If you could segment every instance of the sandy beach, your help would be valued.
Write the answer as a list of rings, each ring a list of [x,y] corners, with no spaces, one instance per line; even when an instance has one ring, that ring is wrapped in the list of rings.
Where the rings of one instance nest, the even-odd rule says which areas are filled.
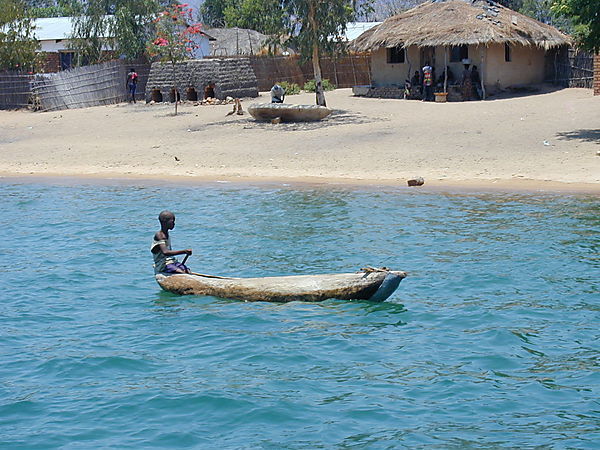
[[[74,176],[78,177],[168,179],[193,182],[224,180],[406,185],[406,180],[416,176],[424,177],[426,186],[473,187],[506,187],[511,189],[600,192],[600,99],[586,89],[545,90],[524,96],[491,99],[486,101],[442,104],[354,97],[349,88],[326,93],[328,106],[336,110],[330,118],[318,123],[273,124],[254,121],[248,114],[226,116],[233,106],[182,104],[176,117],[171,104],[122,104],[56,112],[0,111],[0,175],[5,177],[26,176]],[[315,94],[303,94],[286,97],[286,103],[312,104]],[[269,101],[268,93],[262,93],[259,99],[243,99],[244,110],[253,102]]]

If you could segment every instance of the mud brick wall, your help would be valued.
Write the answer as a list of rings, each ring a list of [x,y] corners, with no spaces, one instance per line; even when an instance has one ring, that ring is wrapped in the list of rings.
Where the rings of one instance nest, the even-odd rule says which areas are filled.
[[[146,101],[175,101],[175,96],[173,89],[175,78],[181,100],[200,100],[204,98],[205,89],[210,83],[214,83],[214,98],[224,99],[228,96],[237,98],[258,96],[258,82],[248,58],[233,58],[229,59],[213,59],[191,60],[178,63],[174,66],[170,63],[152,63],[150,73],[146,87]]]
[[[51,73],[60,71],[60,53],[55,53],[43,52],[43,64],[42,71],[46,73]]]
[[[600,95],[600,53],[596,53],[594,56],[594,70],[593,89],[594,95]]]

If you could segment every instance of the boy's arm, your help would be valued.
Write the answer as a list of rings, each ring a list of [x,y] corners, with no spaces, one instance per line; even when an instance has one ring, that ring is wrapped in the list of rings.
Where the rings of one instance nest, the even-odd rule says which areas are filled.
[[[163,242],[157,246],[165,256],[171,256],[184,255],[182,254],[188,255],[192,255],[192,249],[178,250],[169,250],[167,246]],[[164,232],[160,231],[155,234],[155,238],[157,241],[166,240],[167,238]],[[156,249],[156,247],[153,248]]]
[[[160,244],[159,247],[160,247],[160,251],[166,256],[189,255],[192,255],[192,249],[178,250],[169,250],[165,244]]]

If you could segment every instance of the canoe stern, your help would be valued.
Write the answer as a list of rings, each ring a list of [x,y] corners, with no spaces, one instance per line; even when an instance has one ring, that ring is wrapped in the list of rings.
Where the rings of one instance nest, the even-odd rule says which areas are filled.
[[[406,273],[397,271],[389,271],[382,282],[376,291],[368,300],[375,302],[382,302],[386,300],[398,287],[402,279],[406,277]]]

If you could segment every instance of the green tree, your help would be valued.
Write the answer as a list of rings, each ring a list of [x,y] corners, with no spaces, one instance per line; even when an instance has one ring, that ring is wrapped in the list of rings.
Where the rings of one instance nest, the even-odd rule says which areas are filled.
[[[353,21],[360,9],[369,8],[369,3],[362,3],[359,7],[354,0],[282,0],[286,27],[290,36],[290,43],[296,44],[304,58],[311,56],[316,87],[316,105],[326,106],[320,64],[320,56],[324,53],[335,53],[343,50],[342,37],[345,32],[347,23]]]
[[[226,27],[225,10],[229,7],[235,8],[239,6],[241,0],[205,0],[200,8],[198,18],[205,25],[211,27]]]
[[[39,57],[36,51],[39,47],[39,43],[35,38],[33,20],[27,15],[25,3],[21,0],[3,0],[2,8],[0,8],[0,70],[22,70],[31,71],[35,70],[39,63]]]
[[[268,35],[280,35],[284,29],[284,13],[279,0],[237,0],[237,2],[232,2],[223,9],[224,22],[226,27],[237,27],[255,30]]]
[[[191,57],[193,50],[198,47],[194,40],[194,35],[201,33],[201,28],[200,24],[192,24],[191,9],[181,4],[170,5],[165,11],[160,13],[154,22],[156,26],[154,35],[147,45],[148,55],[165,63],[170,62],[172,66],[173,82],[173,91],[175,103],[175,115],[177,115],[177,108],[180,98],[176,67],[177,63],[181,62]]]
[[[55,1],[51,0],[27,0],[28,8],[28,12],[30,17],[42,18],[47,17],[65,17],[72,16],[79,10],[79,4],[77,0],[59,0]]]
[[[80,12],[74,19],[71,37],[72,41],[71,48],[77,51],[79,66],[83,63],[94,64],[114,57],[109,53],[104,51],[110,47],[119,55],[132,59],[144,55],[146,48],[146,43],[152,33],[151,21],[159,11],[159,3],[155,0],[89,0],[80,4]]]
[[[555,14],[565,16],[571,19],[574,26],[574,36],[583,48],[597,52],[600,52],[600,4],[598,0],[554,0],[551,9]]]

